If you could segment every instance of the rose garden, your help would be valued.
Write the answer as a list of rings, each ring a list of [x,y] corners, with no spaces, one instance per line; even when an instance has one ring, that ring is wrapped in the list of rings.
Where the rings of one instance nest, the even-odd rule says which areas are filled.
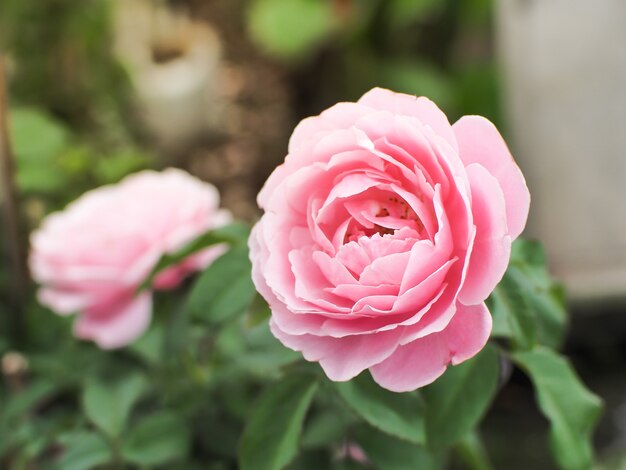
[[[0,11],[8,51],[0,56],[0,139],[3,263],[0,267],[0,468],[15,469],[391,469],[619,469],[623,463],[619,434],[604,423],[618,400],[597,390],[588,366],[619,349],[619,339],[591,339],[610,328],[591,327],[581,343],[578,316],[587,304],[572,302],[561,282],[551,275],[550,251],[525,230],[538,200],[496,103],[497,75],[463,68],[470,39],[490,53],[491,6],[466,1],[459,11],[430,2],[372,2],[370,9],[354,2],[257,0],[249,3],[137,2],[134,7],[112,1],[87,12],[65,0],[42,8],[11,0]],[[131,58],[145,25],[150,24],[151,66]],[[426,46],[401,48],[418,30]],[[68,73],[67,81],[51,81],[49,94],[40,78]],[[51,51],[31,58],[34,43]],[[45,27],[44,10],[60,16]],[[123,46],[117,57],[109,47],[118,39]],[[430,43],[444,30],[448,39]]]

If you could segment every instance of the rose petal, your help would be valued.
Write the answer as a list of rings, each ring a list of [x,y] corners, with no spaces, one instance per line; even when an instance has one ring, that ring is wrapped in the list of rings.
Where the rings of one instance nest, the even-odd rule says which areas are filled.
[[[113,305],[107,306],[107,313],[98,312],[97,314],[86,312],[79,316],[74,325],[74,332],[77,337],[92,340],[97,343],[100,348],[107,349],[118,348],[129,344],[139,337],[148,327],[152,314],[152,298],[150,293],[145,292],[135,298],[125,299]]]
[[[482,165],[497,179],[504,194],[509,233],[514,240],[521,233],[525,226],[529,210],[530,196],[524,177],[514,160],[506,144],[493,124],[485,118],[478,116],[464,116],[453,125],[453,129],[459,144],[459,155],[467,167],[474,162]]]
[[[426,336],[398,348],[390,357],[370,369],[374,380],[383,387],[396,392],[410,391],[429,384],[445,372],[448,364],[458,364],[472,357],[485,346],[491,330],[491,317],[485,305],[481,305],[469,307],[460,306],[449,325],[444,331]]]
[[[477,164],[472,164],[467,167],[468,177],[471,183],[473,216],[476,229],[476,234],[470,258],[466,279],[458,297],[461,302],[467,305],[474,305],[483,302],[493,290],[501,279],[507,268],[510,256],[511,244],[511,237],[507,235],[507,228],[504,201],[504,197],[496,179],[483,167]]]
[[[289,335],[285,333],[271,319],[270,326],[273,335],[286,346],[297,351],[301,351],[305,359],[312,362],[319,362],[329,378],[334,381],[346,381],[351,379],[367,368],[382,361],[391,355],[397,346],[401,331],[396,330],[368,335],[350,336],[342,338],[334,338],[327,336],[299,335]]]
[[[449,122],[445,114],[432,101],[425,97],[416,97],[416,96],[393,92],[389,90],[381,88],[375,88],[364,94],[357,103],[377,109],[389,111],[397,115],[404,115],[416,117],[423,123],[433,128],[435,132],[447,140],[451,146],[455,149],[457,148],[456,138]]]

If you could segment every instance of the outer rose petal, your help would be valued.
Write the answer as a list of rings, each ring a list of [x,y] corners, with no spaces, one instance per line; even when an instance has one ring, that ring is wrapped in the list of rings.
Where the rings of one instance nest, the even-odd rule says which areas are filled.
[[[315,116],[304,119],[296,126],[289,141],[288,151],[291,152],[320,133],[340,129],[347,129],[353,125],[359,118],[371,110],[364,106],[357,103],[342,102],[335,105],[321,113],[319,116]]]
[[[482,116],[463,116],[452,126],[458,142],[460,156],[467,167],[474,162],[482,165],[498,180],[505,197],[507,220],[509,234],[514,239],[521,233],[525,226],[529,210],[530,200],[530,195],[522,173],[516,164],[506,144],[493,124]]]
[[[467,167],[467,173],[471,188],[472,200],[472,211],[476,228],[476,234],[468,266],[468,270],[463,287],[458,298],[461,302],[467,305],[475,305],[484,301],[498,284],[507,269],[511,247],[511,238],[507,233],[507,227],[504,204],[504,197],[496,179],[483,166],[476,164],[472,164]]]
[[[410,116],[418,118],[423,124],[432,127],[435,132],[445,139],[455,150],[458,148],[455,135],[445,114],[432,101],[425,97],[419,97],[393,92],[389,90],[381,88],[375,88],[364,94],[359,100],[358,103],[380,110],[390,111],[394,114]]]
[[[400,337],[402,333],[400,328],[390,331],[368,334],[347,336],[342,338],[335,338],[328,336],[316,336],[307,334],[301,335],[291,335],[284,333],[272,319],[270,325],[273,335],[286,346],[296,351],[301,351],[305,359],[312,362],[318,361],[329,378],[334,381],[348,381],[364,370],[388,358],[396,348]]]
[[[411,391],[431,383],[444,373],[448,364],[456,365],[472,357],[482,349],[488,340],[491,329],[492,321],[488,310],[484,304],[470,307],[459,305],[456,314],[444,330],[419,339],[400,347],[387,359],[370,369],[374,379],[379,385],[392,391],[399,392]]]
[[[152,314],[152,298],[150,293],[143,293],[137,297],[124,301],[112,306],[110,312],[103,314],[91,314],[87,312],[79,316],[74,325],[75,335],[80,338],[93,340],[103,349],[109,349],[118,348],[129,344],[139,337],[148,328]]]

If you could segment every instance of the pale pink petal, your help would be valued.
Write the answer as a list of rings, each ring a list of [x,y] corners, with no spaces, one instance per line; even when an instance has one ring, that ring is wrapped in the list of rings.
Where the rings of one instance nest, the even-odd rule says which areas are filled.
[[[346,129],[352,126],[358,118],[372,111],[367,107],[357,103],[341,102],[324,111],[318,116],[309,117],[301,121],[295,128],[289,141],[289,153],[320,135],[319,134],[338,129]]]
[[[459,300],[466,305],[475,305],[484,301],[490,294],[501,279],[507,268],[510,256],[511,244],[511,238],[507,233],[506,218],[503,195],[497,180],[483,167],[477,164],[472,164],[467,167],[468,177],[471,184],[472,196],[472,211],[476,228],[476,234],[469,261],[468,269],[464,284],[459,294]]]
[[[99,312],[95,314],[84,312],[79,316],[74,325],[75,335],[80,338],[92,340],[104,349],[112,349],[122,347],[134,341],[148,328],[152,314],[152,298],[150,293],[146,292],[135,297],[107,306],[108,312]]]
[[[94,296],[84,292],[71,292],[43,287],[38,291],[37,296],[38,300],[42,305],[46,305],[56,313],[58,314],[65,315],[76,313],[94,302]]]
[[[459,364],[474,356],[484,347],[488,340],[492,329],[492,317],[485,304],[483,303],[478,305],[472,306],[457,305],[457,312],[447,328],[443,331],[443,335],[450,351],[451,363],[455,365]]]
[[[504,194],[509,234],[514,239],[521,233],[525,226],[528,214],[530,201],[530,195],[523,176],[519,168],[515,162],[506,144],[493,124],[485,118],[478,116],[464,116],[452,126],[459,144],[459,154],[466,166],[475,163],[482,165],[497,179]]]
[[[418,97],[400,93],[396,93],[386,89],[380,88],[375,88],[364,94],[357,103],[381,110],[389,111],[394,114],[410,116],[418,118],[423,124],[432,127],[435,132],[448,141],[448,143],[456,150],[457,145],[454,133],[446,116],[432,101],[425,97]]]
[[[396,392],[404,392],[411,391],[431,383],[445,372],[447,364],[450,362],[449,351],[446,344],[442,339],[440,334],[436,333],[416,340],[406,345],[398,347],[389,358],[370,368],[372,376],[377,383],[384,388]]]
[[[369,335],[350,336],[342,338],[334,338],[327,336],[299,335],[288,335],[279,328],[274,321],[270,319],[270,326],[272,334],[286,346],[297,351],[301,351],[305,359],[312,362],[319,362],[329,378],[334,381],[346,381],[351,379],[367,368],[384,360],[391,355],[397,346],[398,340],[402,333],[400,330],[376,333]]]
[[[391,254],[375,259],[371,264],[364,269],[360,277],[360,282],[365,285],[370,285],[389,284],[399,286],[402,280],[403,274],[405,272],[410,256],[410,252],[404,252]]]
[[[472,357],[480,351],[486,343],[491,330],[491,317],[485,305],[471,306],[473,307],[460,306],[446,329],[441,332],[431,334],[400,347],[387,359],[371,368],[373,379],[383,387],[396,392],[404,392],[414,390],[429,384],[443,374],[450,363],[456,365]]]

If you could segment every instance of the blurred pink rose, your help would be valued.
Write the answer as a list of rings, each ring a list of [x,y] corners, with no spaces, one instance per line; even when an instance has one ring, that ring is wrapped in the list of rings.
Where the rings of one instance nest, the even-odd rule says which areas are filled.
[[[306,360],[319,362],[331,380],[347,381],[367,368],[381,386],[394,391],[409,391],[430,383],[443,373],[449,363],[458,364],[474,356],[485,344],[491,331],[491,316],[484,302],[502,277],[508,265],[512,240],[520,234],[526,222],[530,198],[524,179],[496,128],[485,118],[467,115],[451,126],[443,113],[430,100],[374,88],[355,103],[339,103],[317,116],[303,120],[293,132],[285,162],[272,173],[257,199],[265,213],[249,237],[254,282],[273,310],[270,324],[273,334],[289,348],[302,352]]]
[[[137,290],[163,254],[177,250],[205,231],[229,222],[231,218],[228,212],[219,208],[219,194],[215,187],[199,180],[180,170],[169,169],[162,172],[146,171],[129,176],[118,184],[102,187],[86,193],[62,211],[48,216],[31,238],[30,266],[33,278],[43,286],[39,291],[39,301],[60,314],[80,313],[74,327],[76,337],[94,340],[101,348],[114,348],[126,345],[141,335],[149,327],[152,311],[151,293],[146,291],[136,296]],[[202,269],[223,252],[223,247],[218,246],[206,250],[188,258],[178,265],[166,269],[155,278],[153,286],[158,289],[174,288],[190,272]]]

